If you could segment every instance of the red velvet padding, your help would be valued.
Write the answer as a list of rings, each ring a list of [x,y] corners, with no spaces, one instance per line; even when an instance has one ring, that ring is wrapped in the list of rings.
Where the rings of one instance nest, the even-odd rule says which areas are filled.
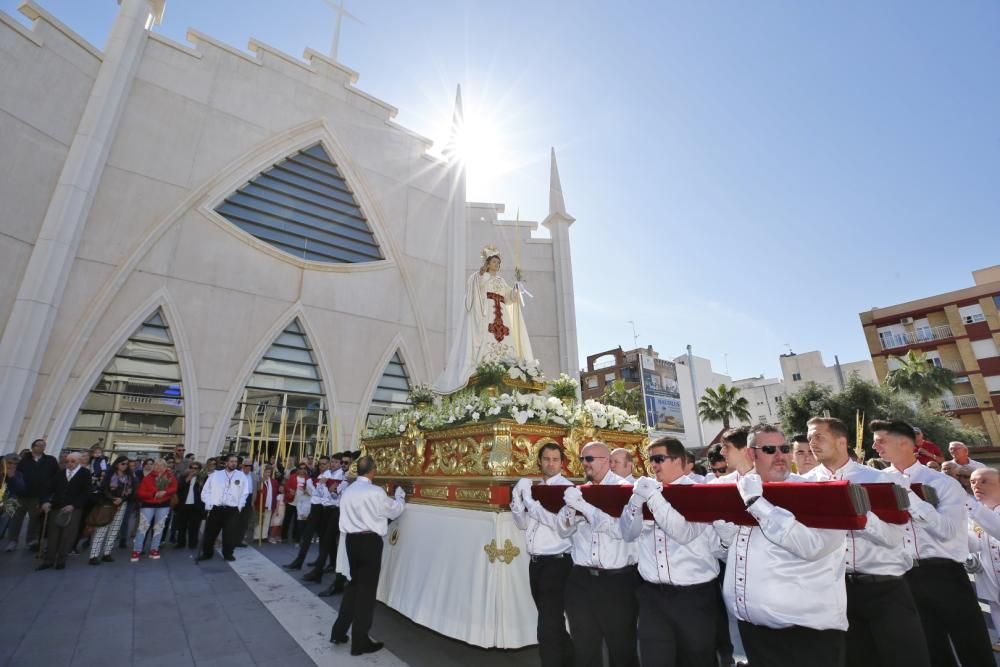
[[[893,524],[905,524],[909,522],[910,516],[906,508],[907,502],[901,488],[899,493],[896,492],[897,486],[892,483],[866,483],[861,485],[866,491],[868,495],[872,511],[880,520]]]
[[[794,482],[764,484],[764,497],[775,505],[790,510],[806,527],[853,530],[863,529],[866,523],[866,515],[857,511],[848,491],[849,483],[845,481],[808,483]],[[757,525],[756,521],[746,509],[735,484],[667,485],[663,491],[664,498],[689,521],[698,522],[727,521],[740,525]],[[632,486],[601,486],[585,485],[580,487],[585,500],[613,517],[619,517],[632,492]],[[531,494],[549,511],[558,512],[564,505],[562,496],[567,486],[534,485]],[[652,518],[644,505],[644,514],[647,519]]]

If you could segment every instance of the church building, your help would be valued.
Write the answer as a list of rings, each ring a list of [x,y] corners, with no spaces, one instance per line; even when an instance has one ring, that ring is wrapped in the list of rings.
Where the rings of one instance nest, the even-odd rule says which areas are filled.
[[[309,48],[299,59],[251,38],[247,52],[192,29],[183,45],[151,31],[164,11],[164,0],[122,0],[104,49],[94,46],[31,0],[20,6],[31,28],[0,11],[0,154],[3,158],[0,187],[0,451],[16,451],[45,436],[50,452],[100,445],[122,453],[168,451],[181,444],[200,458],[284,437],[305,451],[355,449],[368,424],[406,405],[409,387],[434,381],[442,370],[463,312],[466,279],[481,267],[480,250],[491,243],[503,252],[502,273],[513,276],[515,252],[531,297],[524,308],[533,351],[546,375],[575,374],[578,364],[569,228],[575,220],[566,211],[553,150],[548,215],[542,223],[502,219],[504,205],[467,202],[464,169],[457,156],[430,154],[431,141],[392,121],[397,109],[355,87],[359,74]],[[461,120],[461,96],[456,98],[456,119]]]

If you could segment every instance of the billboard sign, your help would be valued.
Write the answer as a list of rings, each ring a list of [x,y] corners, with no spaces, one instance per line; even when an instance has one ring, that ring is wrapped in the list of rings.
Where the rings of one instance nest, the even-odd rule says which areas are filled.
[[[654,358],[647,355],[640,355],[642,376],[642,388],[646,414],[647,426],[659,435],[684,433],[684,427],[676,365],[672,362]]]

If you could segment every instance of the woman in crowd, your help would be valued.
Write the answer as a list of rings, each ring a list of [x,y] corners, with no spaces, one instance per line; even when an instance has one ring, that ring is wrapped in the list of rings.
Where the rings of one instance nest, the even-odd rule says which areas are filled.
[[[89,565],[98,565],[101,561],[114,562],[111,554],[116,542],[129,506],[129,502],[135,491],[135,485],[133,475],[129,468],[129,459],[123,456],[117,458],[111,468],[103,476],[98,504],[102,506],[111,506],[115,508],[113,517],[109,523],[95,528],[91,540]]]
[[[140,518],[131,556],[131,562],[138,562],[147,533],[152,527],[152,535],[149,553],[151,560],[160,558],[159,547],[166,519],[169,514],[171,499],[177,491],[177,480],[167,466],[165,460],[161,458],[155,461],[150,472],[144,476],[138,487],[137,495],[140,505]]]
[[[286,514],[293,515],[289,521],[293,522],[292,536],[294,543],[298,543],[310,510],[310,497],[305,483],[310,475],[306,461],[301,461],[297,466],[294,473],[290,475],[285,485]],[[283,531],[283,538],[287,540],[287,531]]]
[[[27,490],[27,485],[23,476],[17,469],[19,459],[18,455],[11,453],[3,457],[3,467],[0,471],[0,538],[3,538],[11,518],[17,509],[17,497],[25,495]],[[16,542],[19,536],[7,536],[9,540]]]

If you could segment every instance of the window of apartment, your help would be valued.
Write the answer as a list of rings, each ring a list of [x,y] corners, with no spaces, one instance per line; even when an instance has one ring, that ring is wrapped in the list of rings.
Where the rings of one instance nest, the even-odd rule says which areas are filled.
[[[598,384],[598,377],[593,375],[586,378],[586,384],[588,389],[593,389],[597,388]]]
[[[604,378],[606,383],[611,383],[615,381],[616,377],[615,373],[607,373]]]
[[[973,350],[974,354],[977,359],[981,359],[995,357],[1000,355],[994,340],[990,338],[990,339],[971,341],[971,346]]]
[[[779,395],[774,397],[774,400],[776,404],[780,404],[782,401],[782,396]]]
[[[793,381],[801,381],[801,374],[799,373],[793,373],[792,376]]]
[[[959,308],[959,314],[965,324],[971,324],[985,321],[985,317],[981,305],[977,303],[969,306],[963,306]]]
[[[1000,295],[995,295],[994,297],[993,295],[994,302],[997,308],[1000,309]]]
[[[991,394],[996,393],[1000,393],[1000,376],[988,376],[983,378],[987,387],[987,388]]]

